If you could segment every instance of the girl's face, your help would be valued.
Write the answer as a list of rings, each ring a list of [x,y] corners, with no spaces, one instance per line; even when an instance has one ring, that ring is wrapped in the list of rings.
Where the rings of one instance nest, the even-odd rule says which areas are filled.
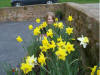
[[[52,24],[54,22],[53,17],[49,15],[48,18],[47,22],[48,20],[48,24]]]

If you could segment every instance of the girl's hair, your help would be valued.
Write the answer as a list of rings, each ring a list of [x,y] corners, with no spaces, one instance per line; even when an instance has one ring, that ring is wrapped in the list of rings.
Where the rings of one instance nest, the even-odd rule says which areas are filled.
[[[48,16],[52,16],[53,21],[55,22],[55,14],[52,12],[48,12],[45,17],[46,22],[48,22]]]

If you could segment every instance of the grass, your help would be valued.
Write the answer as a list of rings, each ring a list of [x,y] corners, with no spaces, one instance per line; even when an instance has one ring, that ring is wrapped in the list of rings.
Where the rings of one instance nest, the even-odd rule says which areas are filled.
[[[11,0],[0,0],[0,8],[5,7],[10,7],[11,5]]]
[[[99,0],[59,0],[59,2],[70,2],[83,3],[99,3]]]
[[[98,3],[100,1],[98,0],[57,0],[60,2],[71,2],[84,3]],[[11,0],[0,0],[0,8],[5,7],[10,7],[11,5]]]

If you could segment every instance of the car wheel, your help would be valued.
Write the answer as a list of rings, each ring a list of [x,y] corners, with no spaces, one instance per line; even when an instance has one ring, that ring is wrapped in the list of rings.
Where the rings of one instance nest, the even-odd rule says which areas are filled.
[[[19,2],[17,2],[13,5],[16,7],[20,7],[21,5],[21,3]]]
[[[46,4],[52,4],[53,2],[49,0],[49,2],[48,0]]]

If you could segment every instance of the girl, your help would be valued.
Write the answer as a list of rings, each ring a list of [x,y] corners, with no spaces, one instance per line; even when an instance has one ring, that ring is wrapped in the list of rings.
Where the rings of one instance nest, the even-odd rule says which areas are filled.
[[[52,23],[53,24],[55,21],[55,14],[52,12],[48,12],[45,17],[46,23],[47,21],[48,29]],[[42,28],[44,29],[40,30],[41,32],[40,39],[42,40],[45,35],[46,37],[46,31],[47,33],[46,28]]]

